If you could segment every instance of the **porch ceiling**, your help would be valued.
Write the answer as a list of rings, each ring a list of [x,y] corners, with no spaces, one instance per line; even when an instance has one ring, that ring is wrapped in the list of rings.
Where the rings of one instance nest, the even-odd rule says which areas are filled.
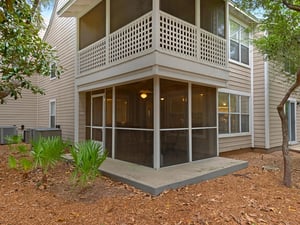
[[[60,10],[58,11],[58,15],[61,17],[79,17],[84,12],[90,9],[98,3],[102,1],[99,0],[69,0],[66,4],[62,6]]]

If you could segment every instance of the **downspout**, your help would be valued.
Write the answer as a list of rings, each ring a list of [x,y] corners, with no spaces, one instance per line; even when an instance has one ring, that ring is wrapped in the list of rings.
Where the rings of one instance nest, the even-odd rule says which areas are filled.
[[[269,111],[269,63],[265,54],[264,56],[264,83],[265,83],[264,87],[265,107],[264,105],[265,116],[264,114],[265,120],[265,148],[268,149],[270,148],[270,130]]]
[[[250,63],[251,63],[250,67],[251,71],[250,70],[251,82],[251,91],[250,108],[250,112],[251,128],[250,126],[251,132],[251,147],[253,148],[255,147],[254,128],[254,49],[253,45],[250,45],[251,51],[250,49],[251,56],[250,54],[251,59]],[[253,39],[253,34],[251,38]]]
[[[74,116],[74,141],[76,144],[79,140],[79,119],[79,113],[80,103],[79,101],[80,97],[78,92],[78,88],[76,83],[76,79],[78,76],[79,69],[78,68],[78,58],[79,40],[79,25],[78,18],[76,18],[76,23],[75,27],[76,31],[76,40],[75,57],[75,61],[74,59],[75,67],[75,72],[74,77],[75,75],[74,82],[74,93],[75,91],[74,100],[74,111],[75,109]]]

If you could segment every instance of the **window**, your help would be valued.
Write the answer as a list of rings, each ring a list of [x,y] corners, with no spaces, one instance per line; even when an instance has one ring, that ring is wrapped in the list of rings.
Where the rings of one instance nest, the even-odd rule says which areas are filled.
[[[243,26],[231,20],[230,21],[230,59],[249,65],[249,31]]]
[[[55,128],[56,126],[56,100],[50,100],[49,107],[50,108],[49,111],[49,122],[50,128]]]
[[[250,119],[249,110],[249,96],[244,96],[227,93],[220,92],[218,96],[218,100],[219,128],[219,134],[227,134],[242,133],[246,133],[250,131],[249,126],[249,117]]]
[[[50,79],[55,79],[57,76],[57,64],[55,63],[51,63],[50,66]]]

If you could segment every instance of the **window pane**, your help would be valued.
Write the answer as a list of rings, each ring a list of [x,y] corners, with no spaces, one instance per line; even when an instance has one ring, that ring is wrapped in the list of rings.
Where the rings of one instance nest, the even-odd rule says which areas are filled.
[[[50,108],[51,114],[51,116],[55,116],[56,107],[55,106],[56,103],[55,102],[51,102],[50,104],[51,110]]]
[[[231,116],[231,133],[238,133],[240,132],[240,128],[238,127],[240,127],[239,123],[240,125],[239,120],[239,115],[234,114],[232,115]]]
[[[233,113],[239,112],[239,96],[235,95],[232,95],[231,93],[230,98],[230,112]]]
[[[160,124],[161,122],[161,128],[187,128],[188,126],[188,84],[186,83],[179,82],[162,79],[160,81],[160,96],[161,102],[160,100],[161,119]]]
[[[230,42],[230,59],[232,59],[238,61],[239,61],[239,46],[238,42],[236,42],[232,40]]]
[[[229,125],[228,114],[219,114],[219,132],[220,134],[224,134],[229,133]]]
[[[116,125],[119,127],[144,128],[153,129],[153,80],[151,79],[140,82],[133,83],[121,86],[116,87]]]
[[[249,48],[242,45],[241,48],[241,62],[248,65],[249,63]]]
[[[51,63],[50,68],[50,78],[55,78],[56,77],[57,67],[56,63]]]
[[[249,132],[249,115],[242,115],[241,118],[242,122],[241,120],[241,127],[242,131],[240,132]]]
[[[245,96],[241,96],[241,113],[247,113],[245,114],[249,113],[249,97]]]
[[[116,146],[115,155],[116,159],[119,159],[124,161],[131,162],[151,167],[153,167],[153,131],[147,131],[125,130],[120,130],[116,129]]]
[[[55,116],[50,116],[50,126],[51,128],[55,128],[56,123],[55,125],[56,122],[55,121]]]
[[[192,126],[195,127],[215,127],[216,125],[216,89],[214,88],[205,87],[197,85],[192,85]]]
[[[249,47],[249,33],[247,29],[241,26],[241,44],[247,47]]]
[[[192,133],[192,144],[193,148],[192,155],[192,160],[198,160],[215,156],[217,155],[217,147],[216,142],[217,144],[216,137],[217,139],[216,133],[216,129],[206,129],[204,130],[193,130]]]
[[[236,42],[239,42],[239,33],[240,25],[235,22],[231,20],[230,23],[230,39]]]
[[[219,112],[223,112],[228,113],[229,111],[229,94],[225,93],[219,93],[218,96],[218,110]]]
[[[188,162],[189,158],[188,157],[188,148],[189,150],[188,142],[188,132],[187,130],[181,131],[183,130],[180,130],[176,131],[161,131],[161,167],[167,166]]]

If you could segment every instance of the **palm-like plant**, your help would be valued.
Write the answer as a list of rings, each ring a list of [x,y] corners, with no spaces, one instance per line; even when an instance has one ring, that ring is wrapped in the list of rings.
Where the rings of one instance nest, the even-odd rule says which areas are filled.
[[[50,137],[46,138],[42,137],[32,143],[32,153],[34,165],[35,168],[39,168],[38,167],[43,169],[43,175],[44,173],[43,181],[46,182],[46,176],[47,172],[50,167],[54,167],[59,160],[61,160],[65,149],[68,147],[68,143],[64,142],[60,137]]]
[[[100,166],[106,158],[107,154],[106,153],[103,149],[102,143],[90,140],[76,144],[71,150],[71,152],[74,162],[75,168],[73,174],[73,180],[78,181],[83,186],[84,186],[90,181],[95,180],[96,176],[100,174],[99,168]]]

